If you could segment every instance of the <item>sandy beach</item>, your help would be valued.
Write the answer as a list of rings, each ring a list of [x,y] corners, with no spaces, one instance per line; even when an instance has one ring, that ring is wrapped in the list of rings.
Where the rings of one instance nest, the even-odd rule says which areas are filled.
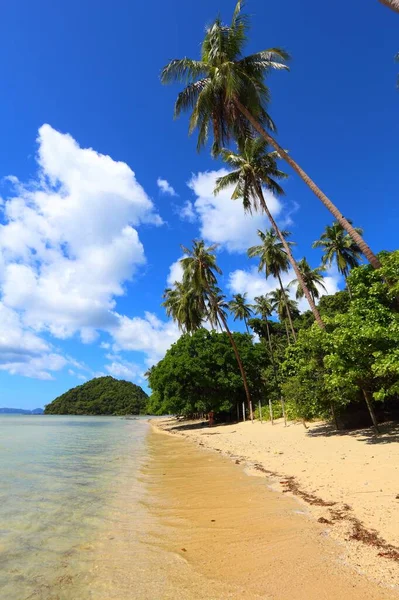
[[[399,453],[398,430],[391,429],[376,438],[370,429],[353,432],[335,432],[323,423],[313,423],[306,431],[302,424],[290,423],[287,428],[279,421],[272,425],[268,423],[250,422],[209,427],[187,422],[180,423],[174,419],[164,419],[151,422],[157,427],[168,432],[184,436],[204,449],[213,450],[229,458],[241,468],[243,464],[248,471],[267,479],[268,486],[279,493],[277,498],[292,496],[296,499],[299,512],[304,513],[304,521],[312,521],[319,530],[320,534],[329,538],[338,549],[340,560],[360,574],[384,587],[399,590]]]

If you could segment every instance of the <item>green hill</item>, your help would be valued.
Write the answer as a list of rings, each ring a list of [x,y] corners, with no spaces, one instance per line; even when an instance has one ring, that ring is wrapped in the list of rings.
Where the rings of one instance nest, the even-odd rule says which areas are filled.
[[[125,415],[138,414],[144,410],[148,396],[140,387],[130,382],[122,380],[117,380],[110,376],[94,378],[84,384],[71,389],[54,400],[45,407],[45,414],[95,415]]]

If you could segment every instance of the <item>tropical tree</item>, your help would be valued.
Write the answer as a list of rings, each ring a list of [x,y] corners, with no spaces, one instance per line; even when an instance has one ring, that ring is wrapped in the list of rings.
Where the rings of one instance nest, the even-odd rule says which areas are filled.
[[[292,314],[298,314],[297,302],[288,297],[289,292],[288,287],[282,287],[279,289],[273,290],[270,294],[270,298],[272,303],[273,311],[277,312],[280,321],[285,324],[288,343],[290,345],[290,338],[287,324],[287,320],[290,323],[292,334],[295,341],[296,341],[296,334],[292,324]]]
[[[339,222],[335,221],[331,226],[327,226],[319,239],[312,244],[313,248],[320,248],[323,250],[322,263],[323,266],[330,266],[335,263],[339,272],[344,276],[346,283],[350,270],[360,265],[362,253],[360,248],[345,231]],[[361,228],[357,228],[358,232],[362,232]]]
[[[246,375],[243,365],[236,343],[227,323],[224,298],[220,296],[220,291],[217,287],[217,274],[222,274],[221,268],[217,265],[215,251],[216,246],[206,247],[204,241],[194,241],[192,249],[181,246],[185,256],[180,260],[183,270],[183,285],[188,290],[193,290],[197,303],[198,311],[203,315],[203,319],[209,318],[215,322],[220,321],[226,332],[232,345],[242,378],[251,420],[253,420],[253,414],[251,397]]]
[[[221,154],[223,160],[234,170],[226,175],[217,179],[214,193],[217,194],[222,190],[232,185],[235,185],[232,197],[233,201],[241,197],[243,201],[244,211],[249,212],[256,211],[260,209],[265,212],[276,234],[283,245],[289,261],[295,272],[300,286],[309,303],[311,309],[320,327],[324,327],[323,323],[312,296],[307,288],[306,283],[288,245],[267,205],[263,192],[263,186],[277,195],[285,194],[283,190],[276,180],[284,178],[286,174],[279,170],[277,166],[278,152],[268,152],[268,144],[262,137],[247,138],[238,144],[238,152],[235,153],[227,149],[222,149]]]
[[[250,333],[248,325],[248,320],[252,314],[251,306],[248,304],[246,299],[247,295],[246,293],[242,294],[237,294],[233,295],[233,299],[228,303],[228,307],[234,316],[234,320],[243,320],[245,324],[248,335]]]
[[[180,282],[175,282],[174,287],[165,289],[163,296],[164,300],[162,304],[165,308],[167,316],[170,317],[177,322],[180,329],[186,333],[192,333],[202,326],[203,314],[199,304],[199,299],[193,288]]]
[[[379,0],[381,4],[390,8],[394,11],[399,13],[399,0]]]
[[[288,303],[288,297],[283,286],[281,278],[281,273],[288,272],[290,263],[286,252],[282,243],[273,229],[268,229],[265,233],[260,230],[257,232],[262,244],[260,244],[249,248],[247,252],[249,258],[259,258],[258,271],[265,271],[266,278],[271,275],[279,280],[280,289],[282,293],[282,298],[286,305],[286,315],[289,321],[294,341],[296,336],[292,321],[291,315]],[[287,231],[281,231],[281,235],[286,239],[291,233]],[[285,243],[290,247],[294,244],[291,240]]]
[[[254,312],[260,316],[265,322],[270,355],[270,361],[272,366],[274,379],[276,388],[279,392],[285,427],[287,423],[284,398],[281,393],[279,378],[278,379],[276,364],[270,332],[270,328],[268,320],[272,315],[274,311],[274,303],[270,294],[267,294],[262,296],[258,296],[253,299],[255,303],[253,306]],[[269,408],[271,419],[273,414],[271,400],[269,397]]]
[[[326,288],[324,284],[324,279],[322,273],[324,271],[324,267],[320,267],[312,269],[305,257],[297,263],[303,280],[312,297],[313,302],[320,297],[320,288],[327,292]],[[297,285],[296,298],[299,299],[303,298],[304,294],[303,288],[298,279],[295,279],[289,283],[289,286]]]
[[[266,108],[270,99],[270,91],[264,80],[272,69],[287,70],[288,53],[279,48],[272,48],[247,56],[243,56],[243,50],[246,42],[249,22],[247,17],[241,13],[242,1],[239,0],[234,11],[231,25],[224,24],[218,16],[207,28],[201,48],[201,55],[199,60],[187,58],[171,60],[162,70],[161,81],[166,84],[178,81],[187,86],[179,94],[175,104],[175,118],[183,112],[190,110],[189,134],[198,129],[197,149],[206,144],[211,130],[213,135],[212,154],[217,156],[232,137],[238,140],[252,136],[255,131],[265,139],[304,181],[355,241],[374,268],[380,268],[381,264],[361,236],[333,203],[289,154],[280,145],[271,134],[277,130]]]

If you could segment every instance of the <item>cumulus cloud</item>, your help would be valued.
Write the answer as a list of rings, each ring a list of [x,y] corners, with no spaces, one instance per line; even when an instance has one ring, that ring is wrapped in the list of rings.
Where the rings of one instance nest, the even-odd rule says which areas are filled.
[[[161,192],[161,193],[172,196],[177,196],[177,194],[174,189],[169,183],[167,180],[159,177],[157,180],[157,184]]]
[[[167,285],[171,287],[177,282],[181,282],[183,278],[183,270],[181,264],[181,259],[178,259],[176,262],[172,263],[169,269],[169,273],[167,279]]]
[[[116,161],[91,149],[83,148],[69,135],[58,132],[49,125],[44,125],[39,129],[37,158],[38,170],[35,180],[23,185],[15,176],[8,177],[8,183],[13,186],[13,193],[2,205],[3,222],[0,226],[0,283],[2,305],[19,319],[23,342],[30,352],[32,344],[40,346],[39,353],[44,356],[48,349],[46,345],[36,334],[45,331],[58,338],[67,338],[78,332],[84,344],[96,339],[98,329],[108,329],[117,326],[119,322],[114,313],[116,298],[124,293],[124,284],[133,278],[137,270],[145,261],[144,250],[136,228],[142,223],[160,225],[162,221],[145,191],[137,181],[134,173],[126,163]],[[61,360],[48,358],[49,369],[56,370],[60,368]],[[29,371],[24,367],[7,367],[2,366],[11,372]],[[43,377],[43,363],[38,363],[36,358],[36,370]]]
[[[112,349],[117,352],[124,350],[144,352],[146,356],[146,365],[151,366],[160,360],[164,355],[167,349],[180,337],[181,333],[178,328],[177,324],[171,321],[162,321],[154,313],[146,312],[145,318],[137,317],[130,318],[122,315],[118,315],[118,326],[112,329],[112,334],[115,342]]]
[[[270,277],[266,279],[264,273],[259,273],[255,266],[247,270],[238,269],[229,274],[228,284],[228,288],[232,294],[242,293],[241,294],[247,293],[248,299],[251,303],[256,296],[267,294],[280,287],[277,279]],[[324,279],[324,284],[327,291],[320,288],[320,295],[334,294],[338,291],[341,278],[338,273],[333,270],[328,272]],[[296,277],[292,268],[286,273],[281,275],[282,282],[285,287]],[[305,298],[304,298],[299,301],[299,308],[301,312],[310,309]],[[295,299],[296,288],[292,286],[289,293],[290,297]]]
[[[188,184],[196,196],[194,208],[200,222],[200,236],[210,243],[216,243],[229,252],[244,253],[249,246],[256,244],[257,240],[257,229],[264,229],[270,225],[266,217],[259,213],[245,214],[240,200],[230,200],[234,188],[227,188],[215,197],[213,193],[217,178],[225,175],[229,172],[223,168],[217,171],[201,172],[192,176]],[[269,192],[264,191],[265,199],[273,216],[278,216],[282,208],[278,199]]]

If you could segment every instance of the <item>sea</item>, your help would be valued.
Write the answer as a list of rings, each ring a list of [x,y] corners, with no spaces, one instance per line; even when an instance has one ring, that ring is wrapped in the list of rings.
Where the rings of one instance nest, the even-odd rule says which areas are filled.
[[[98,580],[96,571],[101,563],[100,540],[103,547],[108,539],[111,543],[121,490],[128,490],[129,500],[125,505],[132,510],[133,522],[141,491],[140,469],[145,456],[145,441],[148,430],[147,419],[140,418],[136,420],[114,417],[0,415],[0,600],[78,600],[101,597],[101,591],[94,591],[93,582]]]

